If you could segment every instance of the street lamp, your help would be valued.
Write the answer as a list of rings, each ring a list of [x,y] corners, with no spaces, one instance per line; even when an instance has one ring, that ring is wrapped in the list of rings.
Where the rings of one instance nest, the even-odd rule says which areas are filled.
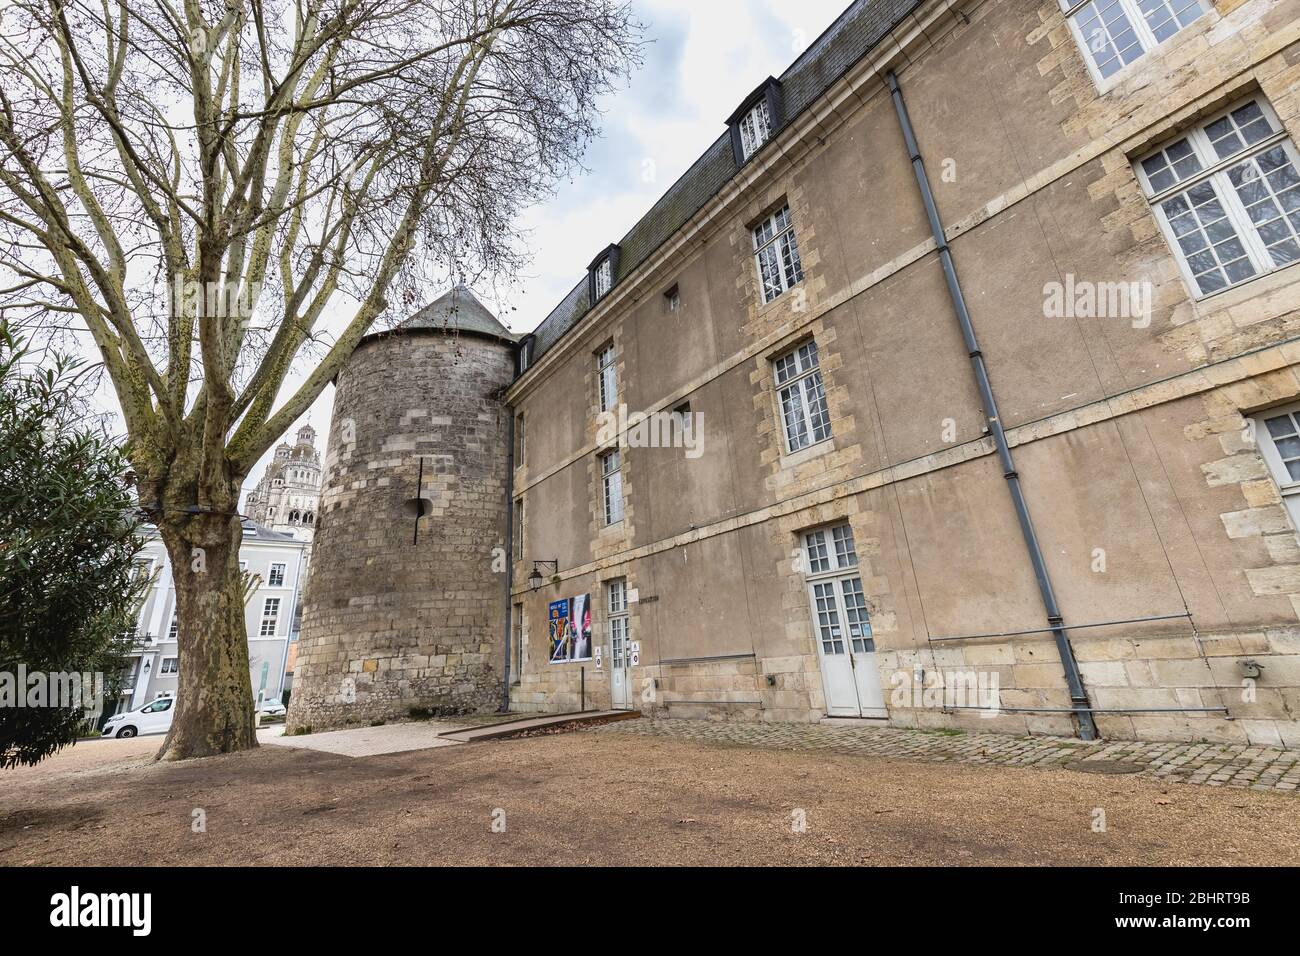
[[[535,591],[539,590],[545,581],[538,565],[550,565],[554,573],[558,573],[558,559],[543,559],[541,560],[534,560],[532,569],[527,579],[530,590]]]

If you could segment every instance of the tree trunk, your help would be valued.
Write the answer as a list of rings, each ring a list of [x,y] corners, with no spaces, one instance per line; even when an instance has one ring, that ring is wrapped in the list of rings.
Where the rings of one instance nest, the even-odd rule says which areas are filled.
[[[226,514],[185,515],[181,521],[159,521],[159,529],[170,557],[176,587],[179,659],[179,680],[175,717],[157,759],[176,760],[233,752],[257,746],[254,728],[254,706],[249,669],[249,651],[239,559],[242,528],[232,506]]]

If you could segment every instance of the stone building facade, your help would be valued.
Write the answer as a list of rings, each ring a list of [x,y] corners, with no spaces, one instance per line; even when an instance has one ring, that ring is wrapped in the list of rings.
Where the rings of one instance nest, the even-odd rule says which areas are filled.
[[[282,442],[275,449],[273,458],[255,488],[246,495],[245,508],[251,520],[263,526],[306,542],[312,542],[321,487],[321,472],[320,457],[315,445],[316,432],[310,425],[304,425],[297,431],[295,444]]]
[[[338,376],[310,580],[307,588],[288,721],[291,728],[321,727],[402,717],[414,712],[458,713],[497,709],[503,702],[503,655],[507,429],[510,416],[501,398],[514,373],[513,338],[465,287],[454,289],[396,329],[364,338]]]
[[[493,617],[478,645],[511,659],[510,705],[524,711],[615,705],[677,716],[807,721],[842,715],[915,726],[1300,746],[1300,268],[1300,0],[1174,0],[1068,4],[1067,0],[858,0],[779,77],[769,78],[738,106],[724,133],[630,232],[597,255],[586,276],[520,346],[505,401],[513,420],[511,642],[502,649]],[[591,609],[591,654],[551,642],[552,623],[570,598]],[[363,602],[368,589],[338,578],[333,600]]]

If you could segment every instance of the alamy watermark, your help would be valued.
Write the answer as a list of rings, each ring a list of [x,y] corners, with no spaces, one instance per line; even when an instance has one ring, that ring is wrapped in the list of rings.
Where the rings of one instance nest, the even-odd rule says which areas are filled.
[[[597,418],[597,445],[608,445],[618,441],[621,447],[636,448],[683,448],[687,459],[698,459],[704,452],[703,412],[677,411],[629,412],[626,405],[620,404],[617,408],[600,412]]]
[[[997,671],[933,671],[926,673],[919,668],[895,671],[890,679],[892,689],[890,697],[892,707],[908,709],[977,709],[982,717],[1000,716],[1000,679]]]
[[[172,308],[177,315],[201,315],[207,318],[234,318],[247,320],[252,314],[261,295],[262,286],[260,282],[242,283],[229,283],[217,281],[203,283],[178,277],[172,284]]]
[[[1151,324],[1153,296],[1152,284],[1145,280],[1129,282],[1095,282],[1078,279],[1071,273],[1066,273],[1064,282],[1050,281],[1043,285],[1043,313],[1046,318],[1117,318],[1129,321],[1133,328],[1146,328]]]
[[[19,664],[16,672],[0,671],[0,708],[38,708],[83,709],[88,717],[95,717],[103,713],[105,679],[103,673],[28,671],[24,664]]]

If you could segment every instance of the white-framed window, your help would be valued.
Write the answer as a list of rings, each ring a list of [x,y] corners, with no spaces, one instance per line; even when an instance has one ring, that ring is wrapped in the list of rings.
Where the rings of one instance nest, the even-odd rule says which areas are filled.
[[[1300,529],[1300,403],[1262,411],[1255,416],[1255,432],[1261,453],[1278,488],[1295,528]]]
[[[739,131],[743,158],[747,160],[771,137],[771,119],[767,100],[764,95],[744,114],[739,123]]]
[[[603,507],[605,524],[609,525],[621,521],[624,515],[620,451],[614,450],[601,456],[601,467],[603,491]]]
[[[269,569],[268,586],[273,587],[280,587],[284,585],[286,563],[272,563]]]
[[[607,607],[607,617],[610,639],[611,668],[618,671],[627,666],[629,625],[626,578],[617,578],[606,581]]]
[[[851,527],[844,523],[832,527],[817,529],[804,534],[804,545],[807,562],[807,580],[817,636],[825,655],[840,655],[846,652],[846,640],[853,653],[869,653],[875,650],[868,610],[862,585]]]
[[[617,370],[615,362],[615,350],[612,343],[600,349],[597,355],[598,399],[599,406],[598,411],[602,412],[612,410],[617,402],[618,393],[617,380]]]
[[[178,657],[164,657],[161,661],[157,673],[158,676],[178,675],[179,667]]]
[[[607,257],[599,263],[595,270],[595,294],[597,299],[602,298],[610,289],[612,285],[612,266],[610,258]]]
[[[281,599],[277,597],[270,597],[265,599],[259,633],[261,637],[275,636],[277,630]]]
[[[523,468],[525,461],[524,457],[526,448],[525,439],[525,417],[523,413],[519,413],[516,417],[515,422],[515,460],[514,464],[516,468]]]
[[[804,279],[788,203],[753,228],[752,233],[763,304],[770,302]]]
[[[1207,11],[1207,0],[1072,0],[1058,0],[1095,80],[1101,83],[1202,16]]]
[[[1271,107],[1257,96],[1218,115],[1146,155],[1135,164],[1138,178],[1187,282],[1197,297],[1203,297],[1300,261],[1300,156]]]
[[[168,631],[167,639],[170,641],[174,641],[178,639],[178,621],[177,614],[173,611]]]
[[[777,358],[774,364],[780,411],[787,450],[793,452],[830,438],[832,434],[824,387],[819,367],[819,357],[815,341],[810,340]]]
[[[664,303],[665,311],[672,313],[680,311],[681,303],[681,298],[678,284],[675,284],[664,293]]]

